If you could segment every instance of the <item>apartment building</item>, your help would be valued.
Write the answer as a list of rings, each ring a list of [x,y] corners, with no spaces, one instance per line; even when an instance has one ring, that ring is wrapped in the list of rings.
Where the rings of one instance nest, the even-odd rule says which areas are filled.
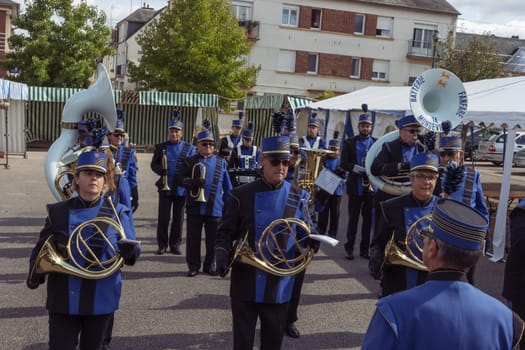
[[[432,67],[433,48],[438,32],[444,38],[448,32],[455,33],[458,11],[445,0],[329,0],[325,1],[305,0],[233,0],[233,10],[239,21],[239,25],[247,30],[247,39],[254,43],[247,59],[248,63],[261,67],[256,84],[251,91],[251,95],[278,94],[312,98],[324,91],[345,93],[373,85],[409,85],[420,73]],[[128,82],[125,73],[127,60],[138,61],[140,49],[134,39],[144,25],[161,11],[143,8],[136,11],[118,24],[117,56],[114,63],[115,87],[126,90],[136,88]]]
[[[8,38],[10,37],[12,29],[12,22],[19,14],[19,4],[13,1],[7,0],[0,0],[0,58],[5,58],[9,51]],[[0,78],[6,78],[10,74],[16,74],[16,71],[8,72],[3,68],[0,67]]]
[[[293,1],[237,0],[232,2],[240,22],[258,26],[257,35],[251,35],[255,41],[249,57],[249,63],[262,66],[254,90],[254,94],[278,93],[298,96],[313,97],[326,90],[345,93],[372,85],[407,85],[421,73],[432,66],[433,46],[437,33],[455,33],[458,11],[444,0],[393,0],[389,1],[371,0],[350,1],[346,0],[320,1],[297,0]]]

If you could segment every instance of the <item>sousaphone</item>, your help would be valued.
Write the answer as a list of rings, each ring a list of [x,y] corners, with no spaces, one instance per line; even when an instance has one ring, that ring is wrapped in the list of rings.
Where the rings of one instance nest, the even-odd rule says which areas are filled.
[[[61,128],[61,132],[59,138],[53,142],[48,151],[45,162],[45,173],[48,186],[57,201],[63,200],[65,193],[60,193],[59,188],[65,185],[56,186],[56,179],[61,171],[68,170],[63,168],[64,159],[69,159],[75,155],[69,155],[74,153],[73,146],[77,143],[78,135],[78,123],[82,118],[83,115],[89,112],[94,112],[103,116],[109,131],[113,131],[116,125],[117,116],[114,98],[110,79],[107,71],[103,64],[98,64],[97,69],[97,78],[94,84],[89,88],[76,93],[69,98],[65,104],[62,115]]]
[[[442,123],[446,121],[451,121],[452,128],[462,123],[467,111],[467,95],[464,86],[458,77],[453,73],[444,69],[438,68],[428,70],[422,73],[414,82],[410,90],[409,101],[412,112],[419,124],[430,131],[437,132],[443,132]],[[368,151],[365,162],[365,166],[367,174],[371,182],[380,190],[384,192],[395,196],[408,193],[411,191],[410,181],[403,177],[404,181],[371,175],[371,167],[374,160],[377,156],[385,142],[389,142],[395,140],[399,137],[399,131],[393,131],[384,135],[375,142]]]

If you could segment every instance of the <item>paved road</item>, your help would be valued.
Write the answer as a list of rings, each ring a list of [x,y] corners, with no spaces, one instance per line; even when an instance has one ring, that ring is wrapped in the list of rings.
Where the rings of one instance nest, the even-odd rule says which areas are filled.
[[[138,263],[132,267],[124,266],[124,280],[120,310],[116,314],[113,349],[231,349],[231,318],[228,293],[229,280],[200,274],[194,278],[185,277],[187,270],[184,257],[171,255],[156,256],[155,230],[156,226],[157,194],[153,184],[156,179],[149,168],[150,154],[139,154],[139,175],[140,206],[135,216],[136,232],[143,245],[143,253]],[[24,287],[28,264],[28,256],[45,218],[45,203],[54,202],[45,182],[43,167],[45,152],[28,152],[28,159],[13,157],[9,159],[10,169],[0,169],[0,246],[0,350],[25,349],[46,349],[47,331],[47,313],[44,307],[46,290],[44,286],[32,291]],[[342,244],[335,247],[322,247],[308,269],[301,302],[298,325],[303,335],[298,339],[285,338],[283,349],[358,349],[373,311],[379,284],[367,274],[367,261],[360,259],[352,261],[345,259]],[[503,263],[490,263],[484,258],[477,269],[477,280],[480,288],[499,298]],[[495,181],[500,178],[501,168],[483,167],[486,178]],[[343,238],[346,228],[346,217],[342,215],[339,238]]]

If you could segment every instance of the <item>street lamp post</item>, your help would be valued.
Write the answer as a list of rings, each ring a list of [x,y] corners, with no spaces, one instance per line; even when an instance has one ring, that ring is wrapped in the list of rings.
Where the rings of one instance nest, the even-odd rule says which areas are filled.
[[[433,68],[435,67],[437,50],[437,45],[440,39],[440,35],[438,30],[434,30],[433,36],[432,47],[432,60],[431,67]]]

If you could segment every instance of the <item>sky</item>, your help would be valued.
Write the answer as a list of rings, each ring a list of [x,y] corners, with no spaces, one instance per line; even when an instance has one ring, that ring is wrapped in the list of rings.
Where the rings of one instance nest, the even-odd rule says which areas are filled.
[[[447,1],[461,13],[458,20],[457,29],[462,32],[484,34],[488,32],[497,36],[510,37],[517,34],[521,39],[525,39],[525,0],[449,0]],[[124,18],[135,10],[141,7],[145,3],[157,10],[167,5],[168,0],[86,0],[90,4],[95,5],[101,10],[105,11],[108,19],[108,24],[114,25],[120,20]]]

